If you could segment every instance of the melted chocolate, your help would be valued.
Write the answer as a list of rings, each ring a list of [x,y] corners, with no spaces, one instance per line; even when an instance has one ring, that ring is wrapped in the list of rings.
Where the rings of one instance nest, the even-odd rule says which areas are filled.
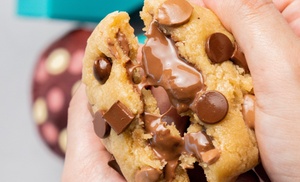
[[[149,30],[147,34],[148,39],[142,50],[143,57],[143,62],[147,76],[147,80],[151,85],[158,86],[162,86],[166,90],[168,94],[172,104],[177,110],[180,113],[188,110],[189,106],[193,101],[197,93],[204,88],[203,79],[202,74],[193,67],[185,63],[179,56],[176,48],[172,40],[168,38],[160,31],[156,22],[152,22]]]
[[[162,173],[162,172],[158,170],[151,167],[144,167],[138,171],[135,176],[135,182],[157,182],[159,179]]]
[[[167,123],[162,120],[163,116],[161,115],[157,116],[152,114],[146,113],[144,117],[145,124],[145,128],[146,132],[152,134],[152,139],[150,139],[150,145],[153,149],[153,150],[159,158],[167,161],[167,165],[165,167],[165,179],[170,182],[175,176],[175,170],[178,165],[178,160],[181,154],[185,153],[197,157],[199,160],[208,164],[211,164],[216,161],[219,157],[219,151],[214,148],[211,138],[203,131],[202,132],[192,133],[187,134],[183,137],[177,136],[172,135],[170,129],[166,128]],[[175,117],[171,118],[176,120],[176,117]],[[177,122],[171,121],[175,123]]]
[[[199,159],[202,160],[201,153],[205,152],[209,150],[214,149],[214,147],[210,138],[206,133],[202,132],[197,132],[199,133],[190,133],[185,135],[184,137],[185,145],[185,149],[188,154],[192,154]]]
[[[123,50],[124,54],[129,55],[130,49],[128,41],[125,35],[124,33],[123,35],[123,33],[119,31],[117,34],[117,39],[118,43],[122,50]]]

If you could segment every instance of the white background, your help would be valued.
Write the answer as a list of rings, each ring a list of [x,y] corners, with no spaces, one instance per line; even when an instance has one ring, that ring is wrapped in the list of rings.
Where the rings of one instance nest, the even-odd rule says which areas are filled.
[[[14,0],[5,0],[0,2],[0,75],[0,182],[55,182],[60,181],[60,178],[63,166],[63,160],[50,151],[39,137],[38,133],[31,115],[31,83],[33,70],[38,58],[43,50],[52,42],[70,30],[76,27],[77,22],[73,22],[23,17],[16,16],[16,5]]]

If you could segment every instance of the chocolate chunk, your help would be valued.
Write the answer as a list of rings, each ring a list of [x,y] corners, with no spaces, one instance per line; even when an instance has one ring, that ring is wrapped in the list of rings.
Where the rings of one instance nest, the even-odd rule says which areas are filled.
[[[155,169],[151,167],[144,167],[138,171],[135,175],[135,182],[157,182],[159,179],[162,173],[162,171]]]
[[[234,49],[233,45],[231,41],[225,34],[221,33],[213,33],[208,39],[206,43],[206,48],[205,46],[206,52],[210,60],[214,63],[221,63],[230,59],[234,51]]]
[[[183,138],[185,131],[186,133],[187,129],[190,125],[190,121],[188,116],[180,116],[177,112],[177,111],[174,107],[170,107],[168,111],[164,113],[162,117],[162,121],[163,121],[170,125],[173,123],[178,131]]]
[[[193,12],[193,7],[185,0],[168,0],[164,2],[158,10],[157,21],[161,24],[170,26],[175,25],[179,25],[184,23],[188,21],[190,18]]]
[[[123,174],[120,168],[120,167],[115,159],[113,159],[109,161],[108,164],[111,168],[112,168],[122,176],[123,176]]]
[[[172,106],[171,105],[167,92],[161,87],[151,87],[151,91],[157,102],[158,107],[160,111],[160,114],[162,114],[162,121],[163,121],[170,125],[173,123],[178,131],[179,131],[181,136],[183,136],[190,124],[189,117],[187,116],[183,116],[183,117],[178,114],[176,109]]]
[[[93,122],[94,126],[94,130],[97,136],[101,138],[105,138],[109,136],[111,128],[107,122],[103,119],[103,117],[102,110],[101,112],[100,110],[96,112],[94,118]]]
[[[98,83],[104,84],[107,80],[109,78],[112,66],[112,64],[110,60],[106,57],[101,57],[101,58],[95,61],[94,64],[93,69],[94,77],[100,82]]]
[[[250,73],[250,71],[248,67],[244,53],[242,52],[237,44],[235,44],[234,51],[232,55],[230,60],[234,63],[243,68],[244,68],[244,69],[246,73]]]
[[[124,33],[123,35],[123,33],[119,31],[117,34],[117,40],[119,45],[123,51],[126,55],[129,55],[129,52],[130,50],[128,41],[125,35]]]
[[[105,113],[103,117],[109,124],[114,130],[118,135],[120,134],[124,131],[134,118],[134,116],[130,110],[123,104],[119,101],[118,101],[114,104],[113,104],[111,108]]]
[[[247,171],[248,172],[242,174],[237,178],[236,182],[260,182],[259,178],[253,170],[251,170]]]
[[[248,94],[244,96],[244,102],[242,106],[242,110],[243,118],[246,124],[249,128],[254,129],[255,125],[255,96],[253,95]]]
[[[209,124],[213,124],[218,122],[222,120],[227,115],[228,109],[228,102],[226,98],[222,93],[215,91],[207,91],[207,92],[200,96],[196,103],[195,111],[200,120],[204,122]]]

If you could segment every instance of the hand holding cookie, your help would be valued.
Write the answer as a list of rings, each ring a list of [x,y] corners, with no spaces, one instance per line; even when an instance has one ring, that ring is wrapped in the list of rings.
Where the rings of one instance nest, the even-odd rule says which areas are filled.
[[[106,170],[89,173],[91,168],[100,169],[116,160],[110,160],[109,154],[93,132],[91,122],[86,120],[93,120],[96,133],[102,140],[109,152],[113,154],[127,181],[143,181],[147,175],[149,181],[188,181],[193,179],[189,172],[189,168],[199,169],[192,163],[199,163],[204,170],[208,181],[233,181],[239,175],[257,164],[255,141],[253,131],[242,122],[247,114],[237,112],[235,108],[242,107],[243,96],[252,95],[251,79],[253,81],[256,100],[248,99],[255,104],[255,131],[263,163],[272,180],[297,180],[298,165],[297,156],[300,126],[296,124],[300,117],[297,109],[300,105],[297,55],[300,46],[299,39],[296,35],[296,23],[293,24],[294,32],[273,4],[262,1],[246,4],[241,1],[204,1],[205,5],[216,13],[226,28],[233,33],[234,38],[215,21],[210,29],[201,32],[204,38],[194,36],[189,32],[195,23],[200,30],[201,24],[191,22],[205,22],[208,15],[204,10],[194,7],[202,16],[191,15],[191,20],[176,18],[170,20],[168,11],[175,7],[161,0],[146,1],[142,16],[146,26],[148,40],[143,50],[143,61],[136,60],[137,44],[125,22],[129,19],[123,14],[112,13],[101,26],[109,25],[110,30],[106,32],[98,29],[91,38],[85,60],[84,81],[88,88],[87,92],[94,117],[81,118],[71,108],[69,120],[72,119],[68,131],[75,133],[74,123],[84,126],[81,132],[88,136],[80,139],[74,135],[70,135],[67,153],[65,176],[78,169],[89,177],[96,177],[109,180],[106,176],[122,180],[118,175]],[[234,49],[226,49],[229,56],[223,61],[219,61],[225,54],[214,54],[214,42],[221,42],[216,45],[233,45]],[[203,115],[203,110],[217,101],[221,108],[228,107],[222,116],[215,116],[209,113],[215,110],[214,106]],[[206,47],[198,49],[204,53],[199,56],[201,62],[194,58],[198,54],[193,51],[203,39]],[[126,121],[126,125],[116,125],[116,119],[112,113],[120,113]],[[162,88],[168,103],[161,103],[161,93],[156,95],[156,88]],[[242,169],[239,162],[231,159],[237,154],[246,162]],[[245,141],[238,143],[238,138],[227,140],[235,135],[237,125],[239,134]],[[86,165],[73,166],[76,156]],[[248,64],[242,61],[243,54],[235,54],[238,48],[243,51]],[[96,155],[93,147],[89,148],[87,143],[102,149]],[[235,145],[240,146],[241,151],[230,153]],[[79,148],[92,152],[87,155],[82,156]],[[162,62],[162,59],[170,60],[170,56],[176,63]],[[107,128],[101,131],[97,130],[99,123]],[[106,65],[103,70],[98,69],[101,62]],[[224,35],[228,38],[229,44],[224,44]],[[176,74],[190,76],[179,79]],[[157,9],[163,12],[163,16],[157,15]],[[104,161],[98,154],[100,153],[107,157]],[[158,44],[167,46],[156,49]],[[74,97],[78,101],[87,100]],[[228,136],[221,133],[227,130]],[[172,74],[167,68],[175,70]],[[223,33],[216,35],[215,30]],[[156,68],[150,61],[156,62]],[[218,74],[223,76],[213,79]],[[81,122],[85,119],[89,124]],[[86,107],[81,110],[88,112]],[[229,163],[231,168],[225,168]],[[243,81],[236,82],[236,78]],[[200,139],[206,143],[199,143]],[[206,107],[201,107],[203,102]],[[208,54],[208,60],[204,55]],[[167,57],[162,58],[165,53]],[[189,118],[180,117],[184,115]],[[249,152],[244,153],[243,149]],[[183,86],[186,81],[187,86]]]

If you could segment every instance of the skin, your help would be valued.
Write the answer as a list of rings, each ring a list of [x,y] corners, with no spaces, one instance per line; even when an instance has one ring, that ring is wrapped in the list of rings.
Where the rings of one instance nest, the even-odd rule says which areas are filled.
[[[253,80],[254,90],[256,97],[256,114],[255,132],[259,146],[262,163],[272,181],[300,181],[300,160],[299,156],[300,146],[300,61],[299,57],[300,43],[300,0],[256,0],[251,1],[241,0],[224,0],[220,1],[216,0],[191,0],[195,3],[208,8],[215,12],[227,29],[232,32],[245,54]],[[68,125],[68,140],[66,156],[64,168],[61,181],[100,181],[104,179],[109,182],[120,182],[125,181],[122,177],[107,165],[111,157],[102,144],[100,139],[94,134],[92,120],[93,119],[87,107],[88,101],[85,95],[85,86],[81,85],[70,103]]]

